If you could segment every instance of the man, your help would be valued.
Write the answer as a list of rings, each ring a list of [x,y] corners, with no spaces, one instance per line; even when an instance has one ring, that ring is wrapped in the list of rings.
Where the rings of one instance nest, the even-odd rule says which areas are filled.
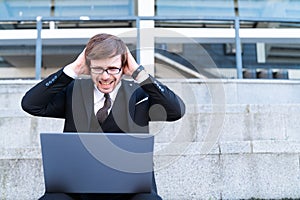
[[[128,133],[149,133],[149,121],[174,121],[180,119],[186,110],[183,101],[169,89],[147,73],[142,66],[137,63],[122,40],[115,36],[107,34],[98,34],[90,39],[83,52],[79,55],[75,61],[43,80],[27,92],[22,100],[22,108],[27,112],[33,115],[47,117],[65,118],[64,132],[105,132]],[[101,194],[53,194],[47,193],[40,199],[45,200],[53,199],[57,200],[62,199],[112,199],[151,200],[162,199],[158,196],[154,177],[153,180],[152,193],[124,195],[120,194],[116,195],[110,194],[105,195]],[[131,76],[135,81],[122,80],[123,75]],[[90,75],[91,79],[77,78],[82,75]]]

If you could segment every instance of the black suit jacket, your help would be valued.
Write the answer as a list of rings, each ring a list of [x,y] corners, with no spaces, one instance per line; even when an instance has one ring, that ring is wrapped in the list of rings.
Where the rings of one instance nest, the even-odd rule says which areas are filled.
[[[94,112],[94,99],[93,94],[94,86],[91,79],[73,79],[67,76],[62,69],[51,75],[36,85],[26,93],[22,100],[22,108],[27,112],[33,115],[37,116],[61,118],[65,118],[64,132],[125,132],[136,133],[149,132],[149,121],[174,121],[180,119],[183,115],[185,111],[185,107],[182,100],[168,88],[151,76],[146,80],[140,84],[130,81],[123,80],[109,116],[101,128],[97,121]]]

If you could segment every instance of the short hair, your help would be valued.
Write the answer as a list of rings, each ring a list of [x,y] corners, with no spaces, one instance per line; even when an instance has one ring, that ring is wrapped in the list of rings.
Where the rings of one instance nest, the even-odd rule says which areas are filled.
[[[93,60],[111,58],[118,55],[121,55],[121,61],[122,65],[121,67],[125,66],[127,62],[127,48],[124,42],[118,37],[110,34],[102,33],[94,36],[89,40],[86,46],[85,53],[86,63],[90,68],[90,61]]]

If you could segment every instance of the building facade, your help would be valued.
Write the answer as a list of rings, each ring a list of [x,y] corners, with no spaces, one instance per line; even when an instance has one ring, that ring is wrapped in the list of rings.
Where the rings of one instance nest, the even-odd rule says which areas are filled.
[[[73,60],[83,48],[89,38],[95,34],[105,32],[117,35],[124,39],[139,61],[144,65],[151,74],[161,78],[260,78],[299,79],[300,55],[300,31],[299,27],[300,15],[300,2],[295,0],[281,0],[277,1],[265,0],[160,0],[118,0],[114,1],[94,0],[85,1],[53,0],[0,0],[0,79],[30,78],[40,79],[44,77]]]

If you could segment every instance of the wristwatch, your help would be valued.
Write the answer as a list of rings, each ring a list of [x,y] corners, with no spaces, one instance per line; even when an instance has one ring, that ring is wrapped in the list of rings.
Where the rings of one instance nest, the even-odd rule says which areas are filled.
[[[132,74],[132,78],[135,79],[136,79],[136,78],[141,71],[145,69],[144,68],[141,64]]]

